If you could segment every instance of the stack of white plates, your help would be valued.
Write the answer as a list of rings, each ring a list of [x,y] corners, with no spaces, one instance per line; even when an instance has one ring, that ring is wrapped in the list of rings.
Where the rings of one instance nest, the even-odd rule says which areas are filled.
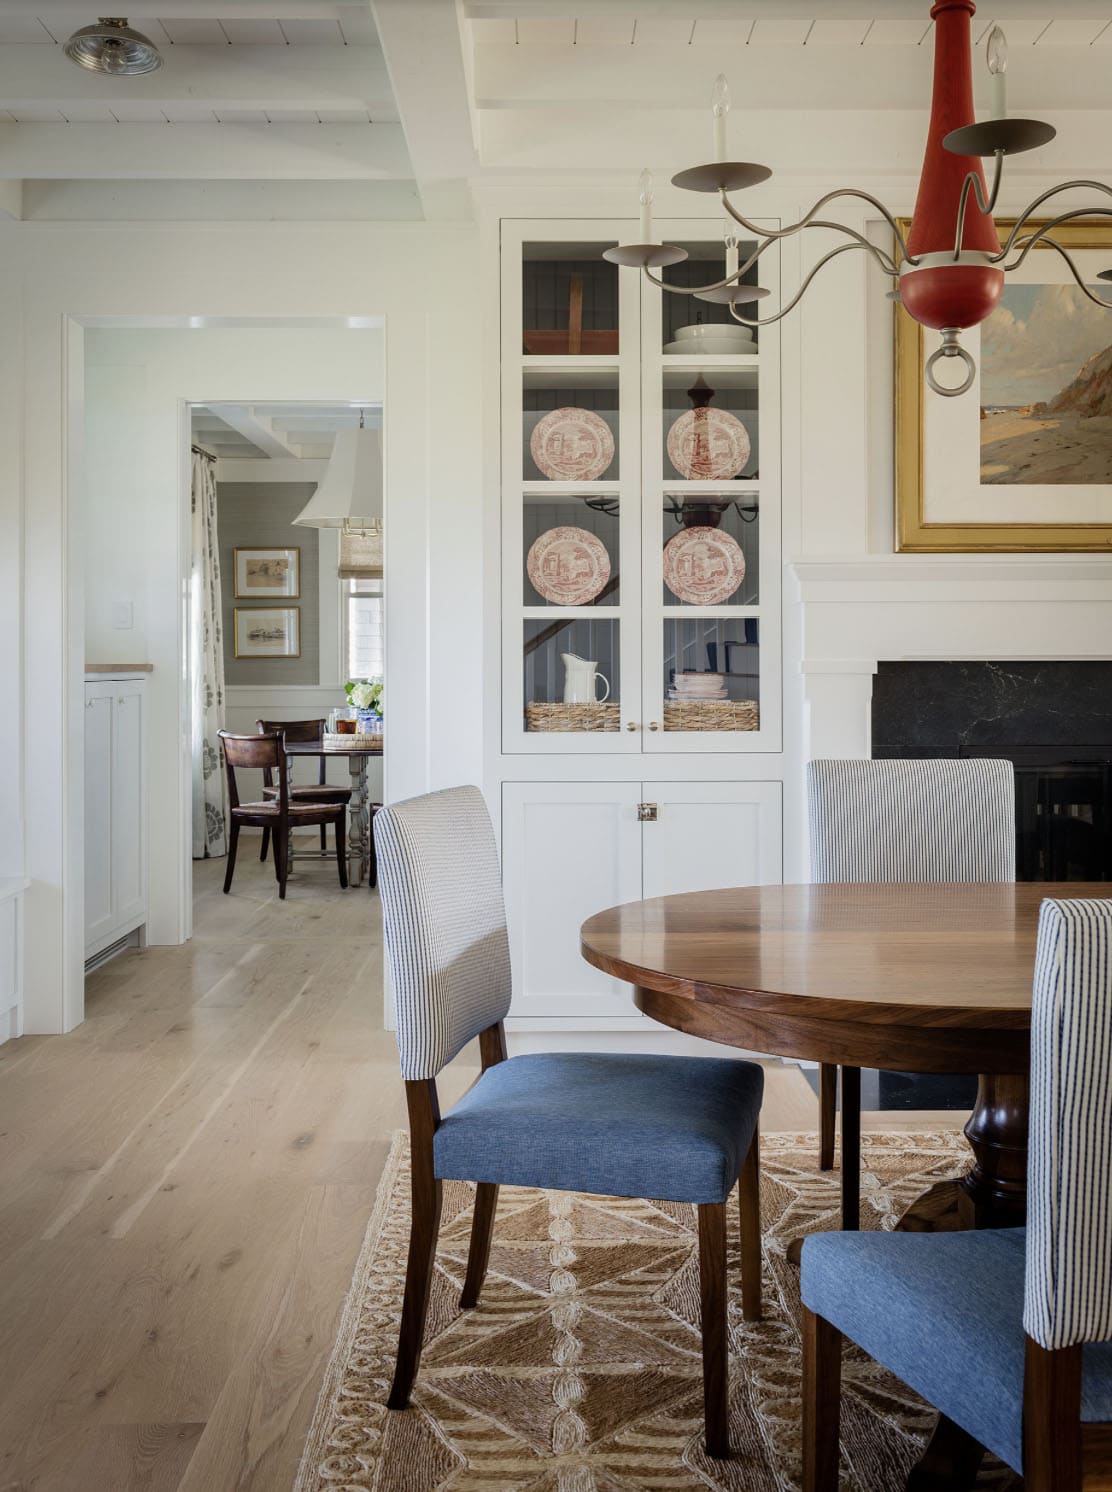
[[[719,673],[701,672],[688,672],[675,674],[673,689],[668,696],[673,699],[685,701],[722,700],[728,698],[724,675]]]
[[[697,323],[678,328],[675,340],[665,345],[664,352],[673,355],[696,356],[717,356],[756,353],[756,343],[752,328],[737,324],[713,323]]]

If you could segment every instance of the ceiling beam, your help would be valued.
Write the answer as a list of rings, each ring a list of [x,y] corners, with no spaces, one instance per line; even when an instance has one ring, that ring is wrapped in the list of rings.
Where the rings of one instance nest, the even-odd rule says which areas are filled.
[[[0,48],[0,107],[18,115],[20,106],[57,109],[65,115],[68,105],[152,103],[171,103],[196,109],[198,114],[226,109],[359,109],[368,111],[375,120],[396,120],[394,101],[381,50],[375,46],[176,46],[168,50],[166,66],[155,73],[115,80],[74,66],[57,46],[11,45]]]
[[[366,11],[365,4],[328,0],[185,0],[185,4],[171,5],[160,13],[169,17],[187,15],[190,20],[220,19],[343,20],[354,11]],[[95,18],[96,6],[76,0],[3,0],[4,16],[41,17],[49,23],[55,19],[72,23],[76,27],[90,23],[90,17]],[[131,11],[132,22],[141,28],[145,17],[153,7],[144,7],[145,16]]]
[[[460,218],[472,215],[468,180],[480,172],[465,58],[462,10],[457,0],[371,0],[371,9],[426,218]]]
[[[24,215],[24,182],[20,179],[0,180],[0,216],[21,220]]]
[[[629,15],[639,12],[650,16],[689,17],[692,22],[701,19],[735,19],[740,12],[750,19],[814,20],[819,13],[823,19],[911,19],[929,24],[927,0],[744,0],[669,0],[668,4],[648,3],[637,6],[629,0],[590,0],[590,15]],[[582,15],[587,7],[569,0],[468,0],[464,12],[468,19],[495,19]],[[1008,0],[1001,13],[1008,19],[1108,19],[1108,0]]]
[[[228,404],[208,404],[208,410],[258,451],[269,457],[285,458],[299,456],[299,452],[290,440],[274,430],[268,417],[250,406]],[[215,439],[219,446],[219,435]]]
[[[400,125],[391,123],[371,125],[125,124],[0,124],[0,179],[117,178],[260,180],[407,180],[413,178]]]

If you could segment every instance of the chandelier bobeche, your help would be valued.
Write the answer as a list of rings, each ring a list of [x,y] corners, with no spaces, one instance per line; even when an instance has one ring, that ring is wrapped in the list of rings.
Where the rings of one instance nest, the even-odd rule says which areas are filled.
[[[718,194],[730,220],[723,279],[694,289],[672,285],[651,273],[688,258],[685,249],[652,241],[652,177],[646,170],[640,178],[641,243],[608,249],[603,257],[620,265],[636,267],[659,289],[727,305],[732,318],[750,327],[777,322],[796,306],[819,271],[839,255],[862,248],[893,279],[893,295],[919,324],[942,332],[942,342],[926,361],[926,380],[935,393],[951,396],[967,392],[977,374],[973,356],[960,344],[960,332],[983,321],[1000,301],[1006,273],[1018,268],[1037,245],[1052,248],[1064,259],[1080,289],[1096,304],[1112,310],[1112,304],[1092,293],[1067,250],[1053,237],[1055,228],[1081,218],[1112,217],[1112,207],[1088,207],[1065,211],[1044,222],[1034,218],[1049,200],[1070,190],[1086,189],[1112,198],[1112,189],[1097,181],[1069,180],[1042,192],[1019,216],[1002,246],[992,216],[1000,190],[1004,157],[1040,147],[1054,138],[1055,129],[1042,121],[1008,117],[1006,109],[1007,48],[1003,32],[995,25],[988,38],[986,60],[992,79],[992,118],[977,124],[973,104],[970,22],[976,7],[972,0],[937,0],[929,12],[935,28],[933,91],[929,130],[913,218],[905,239],[893,214],[873,195],[857,188],[840,188],[823,195],[798,222],[777,230],[759,228],[734,207],[729,194],[768,180],[771,170],[763,165],[728,160],[726,132],[729,98],[725,77],[717,77],[712,96],[716,160],[679,172],[671,183],[686,190]],[[840,233],[848,239],[821,257],[809,271],[796,294],[777,313],[761,318],[737,309],[769,294],[759,286],[740,283],[771,245],[810,226]],[[818,216],[828,204],[843,196],[864,200],[877,210],[892,228],[898,251],[890,255],[852,227]],[[940,360],[955,358],[965,365],[961,383],[940,383],[934,371]],[[735,223],[758,241],[752,252],[740,263]],[[987,188],[981,158],[993,160],[992,187]],[[1112,281],[1112,269],[1097,276]]]

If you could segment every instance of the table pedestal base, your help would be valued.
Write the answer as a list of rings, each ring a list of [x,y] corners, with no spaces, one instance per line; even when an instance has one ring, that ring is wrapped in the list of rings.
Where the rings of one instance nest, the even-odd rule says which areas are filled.
[[[980,1074],[976,1104],[964,1131],[973,1151],[974,1165],[964,1177],[942,1181],[929,1188],[908,1208],[896,1227],[902,1231],[944,1231],[1018,1226],[1025,1222],[1029,1084],[1028,1076]]]

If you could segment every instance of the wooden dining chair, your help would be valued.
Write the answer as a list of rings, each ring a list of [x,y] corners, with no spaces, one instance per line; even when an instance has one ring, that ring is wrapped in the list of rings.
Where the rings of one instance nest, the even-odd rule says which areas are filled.
[[[511,1001],[510,960],[494,833],[480,790],[463,786],[385,807],[374,818],[384,921],[395,999],[398,1044],[410,1120],[412,1156],[412,1222],[398,1353],[388,1407],[400,1411],[408,1405],[422,1347],[440,1217],[443,1180],[466,1180],[477,1184],[462,1309],[476,1308],[485,1276],[500,1184],[687,1202],[697,1208],[706,1443],[710,1456],[728,1455],[726,1273],[726,1201],[739,1182],[743,1315],[758,1320],[761,1311],[758,1128],[764,1074],[759,1066],[741,1060],[586,1053],[541,1053],[507,1058],[503,1022]],[[450,1112],[440,1115],[436,1075],[477,1035],[482,1075]]]
[[[336,855],[341,888],[347,888],[345,817],[347,807],[342,803],[312,802],[293,802],[290,798],[285,738],[281,732],[249,735],[238,735],[222,730],[217,733],[221,741],[227,775],[230,829],[224,893],[228,894],[232,885],[240,828],[245,825],[260,827],[273,838],[275,871],[281,899],[285,899],[289,864],[290,833],[296,829],[331,824],[335,827]],[[236,768],[251,768],[277,775],[277,797],[246,803],[240,803],[236,777]]]
[[[1025,1492],[1073,1492],[1112,1486],[1112,900],[1047,900],[1039,919],[1032,1012],[1032,1089],[1027,1228],[952,1233],[828,1233],[809,1237],[803,1245],[801,1290],[804,1307],[804,1492],[836,1492],[839,1476],[839,1389],[843,1335],[893,1372],[942,1413],[935,1436],[907,1486],[971,1488],[986,1447],[1024,1478]],[[927,1479],[949,1466],[951,1480]]]
[[[291,802],[321,802],[349,804],[352,793],[349,787],[328,785],[326,781],[327,761],[323,756],[318,759],[318,781],[310,784],[296,784],[290,779],[289,792]],[[323,742],[326,720],[322,718],[315,720],[286,721],[256,720],[257,730],[261,733],[283,732],[288,743],[304,743],[319,744]],[[263,799],[277,799],[278,788],[275,782],[273,769],[265,769],[263,776]],[[270,830],[264,826],[259,860],[265,861],[268,853]],[[320,827],[320,854],[327,855],[327,826],[323,823]]]
[[[1015,802],[1014,767],[1008,760],[972,759],[821,759],[807,764],[807,787],[811,881],[845,883],[1009,882],[1015,880]],[[861,1076],[859,1067],[841,1067],[842,1178],[842,1227],[852,1230],[859,1225]],[[835,1064],[820,1065],[820,1169],[833,1168],[839,1069]]]

